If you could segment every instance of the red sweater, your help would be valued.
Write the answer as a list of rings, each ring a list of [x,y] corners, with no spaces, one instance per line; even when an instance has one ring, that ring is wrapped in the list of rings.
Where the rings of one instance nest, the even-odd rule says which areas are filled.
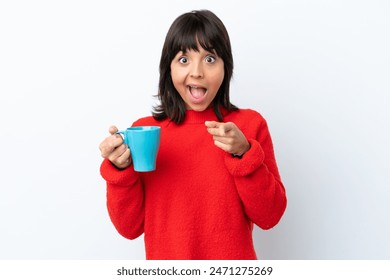
[[[270,229],[278,223],[286,208],[286,197],[275,160],[272,142],[266,122],[260,114],[252,110],[241,109],[224,115],[224,122],[233,122],[239,127],[247,138],[251,146],[241,159],[235,158],[214,145],[212,136],[206,131],[205,120],[218,120],[210,108],[203,112],[187,111],[184,123],[177,125],[167,120],[158,122],[151,117],[142,118],[134,123],[135,126],[144,125],[157,125],[161,127],[161,141],[156,170],[152,172],[141,173],[135,172],[132,166],[122,171],[115,168],[108,160],[104,160],[101,166],[101,174],[107,182],[107,206],[110,217],[118,232],[126,238],[133,239],[144,233],[146,259],[256,259],[252,236],[253,223],[264,229]]]

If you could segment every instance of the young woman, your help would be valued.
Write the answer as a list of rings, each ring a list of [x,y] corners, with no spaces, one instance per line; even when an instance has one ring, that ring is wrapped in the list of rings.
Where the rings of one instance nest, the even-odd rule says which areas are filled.
[[[135,121],[132,126],[151,125],[161,127],[161,140],[155,172],[137,173],[132,166],[131,152],[119,135],[115,134],[117,127],[109,128],[110,135],[99,145],[103,159],[100,172],[107,183],[107,206],[112,222],[120,234],[129,239],[134,239],[144,234],[146,254],[147,259],[257,259],[252,238],[253,223],[263,229],[270,229],[278,223],[286,208],[286,195],[277,167],[271,137],[265,120],[258,112],[248,109],[239,109],[230,103],[229,86],[233,71],[233,59],[229,37],[224,25],[216,15],[206,9],[183,14],[174,21],[167,34],[161,56],[159,89],[158,96],[160,103],[154,110],[153,115]]]

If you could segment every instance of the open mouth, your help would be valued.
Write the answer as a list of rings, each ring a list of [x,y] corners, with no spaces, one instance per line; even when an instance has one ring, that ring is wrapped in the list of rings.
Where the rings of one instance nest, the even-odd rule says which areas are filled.
[[[193,98],[198,100],[203,98],[206,94],[207,93],[207,89],[202,87],[195,86],[191,86],[191,85],[187,87],[189,87],[189,91],[191,95]]]

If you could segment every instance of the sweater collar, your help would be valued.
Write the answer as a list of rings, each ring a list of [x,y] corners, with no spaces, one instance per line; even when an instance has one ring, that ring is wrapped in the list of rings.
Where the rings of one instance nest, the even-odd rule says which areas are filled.
[[[218,119],[213,109],[210,107],[203,111],[199,111],[189,110],[186,111],[186,115],[183,124],[202,124],[206,121],[218,121]],[[222,115],[224,116],[228,113],[226,109],[222,107],[221,110]]]

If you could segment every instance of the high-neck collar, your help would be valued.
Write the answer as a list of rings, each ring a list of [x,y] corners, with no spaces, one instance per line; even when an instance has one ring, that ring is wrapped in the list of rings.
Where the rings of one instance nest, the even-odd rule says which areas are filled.
[[[200,124],[205,122],[206,121],[218,121],[218,119],[213,109],[211,108],[207,108],[206,110],[202,111],[187,110],[186,113],[185,120],[184,118],[183,124]],[[224,117],[227,113],[226,109],[222,108],[221,108],[221,112]]]

